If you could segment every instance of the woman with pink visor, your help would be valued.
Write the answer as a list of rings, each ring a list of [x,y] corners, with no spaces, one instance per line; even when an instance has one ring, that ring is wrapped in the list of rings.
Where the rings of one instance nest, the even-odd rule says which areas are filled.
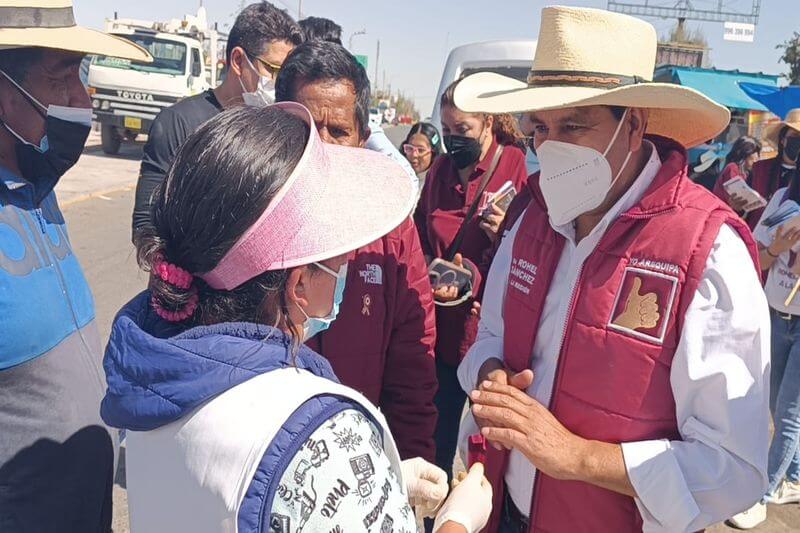
[[[491,491],[478,465],[448,497],[445,473],[420,459],[401,461],[381,412],[355,391],[339,384],[327,361],[302,343],[331,324],[343,297],[349,253],[399,226],[411,210],[415,192],[406,172],[389,158],[369,151],[321,143],[308,111],[299,104],[285,103],[263,108],[244,107],[227,111],[209,121],[186,141],[153,203],[153,231],[142,238],[139,262],[150,274],[150,288],[125,305],[116,317],[104,362],[108,386],[101,411],[104,421],[127,432],[126,468],[132,533],[160,531],[224,532],[415,531],[417,516],[436,516],[434,530],[446,533],[479,531],[485,524],[491,507]]]

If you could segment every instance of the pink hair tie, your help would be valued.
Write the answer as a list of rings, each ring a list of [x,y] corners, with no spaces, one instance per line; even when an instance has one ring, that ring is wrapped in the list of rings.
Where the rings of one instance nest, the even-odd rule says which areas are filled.
[[[183,308],[179,310],[166,310],[154,295],[150,300],[155,311],[161,318],[170,322],[180,322],[185,320],[193,315],[199,303],[199,299],[196,288],[193,288],[194,276],[186,270],[174,264],[169,263],[165,261],[161,253],[155,259],[152,273],[161,280],[182,290],[192,290],[189,300]]]
[[[188,290],[192,285],[194,277],[191,273],[176,265],[169,263],[164,260],[162,255],[159,254],[154,262],[153,273],[162,280],[181,289]]]
[[[157,315],[163,319],[170,322],[180,322],[187,319],[193,315],[198,305],[199,298],[196,292],[191,294],[189,302],[185,305],[183,309],[178,311],[171,311],[164,308],[157,300],[154,295],[151,299],[152,305]]]

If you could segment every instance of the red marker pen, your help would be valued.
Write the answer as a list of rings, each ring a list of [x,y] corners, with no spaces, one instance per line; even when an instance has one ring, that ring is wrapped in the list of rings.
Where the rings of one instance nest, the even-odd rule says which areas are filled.
[[[486,459],[487,444],[484,436],[480,434],[474,434],[469,437],[468,442],[468,462],[467,469],[470,469],[474,464],[479,462],[485,465]]]

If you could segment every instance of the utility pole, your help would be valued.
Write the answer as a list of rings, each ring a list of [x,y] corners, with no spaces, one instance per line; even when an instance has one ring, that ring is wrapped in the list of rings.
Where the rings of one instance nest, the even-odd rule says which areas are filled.
[[[348,48],[352,53],[353,45],[353,38],[360,35],[365,35],[366,33],[365,29],[361,29],[361,30],[355,32],[350,35],[348,42]]]
[[[298,19],[299,21],[302,17],[302,0],[298,0]]]
[[[377,43],[376,57],[375,66],[375,76],[374,83],[377,94],[378,91],[378,84],[379,80],[378,75],[379,71],[380,51],[380,41],[378,38]]]

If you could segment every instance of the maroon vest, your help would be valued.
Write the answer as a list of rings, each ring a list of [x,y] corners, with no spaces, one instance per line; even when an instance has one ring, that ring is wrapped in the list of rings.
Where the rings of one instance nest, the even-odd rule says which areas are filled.
[[[697,289],[712,246],[722,225],[727,223],[742,236],[757,268],[757,247],[748,228],[738,216],[712,194],[687,178],[685,150],[670,141],[652,138],[664,160],[661,169],[639,204],[612,222],[594,252],[586,260],[572,295],[549,408],[568,430],[587,439],[616,443],[656,439],[680,440],[669,374],[679,339],[685,312]],[[506,365],[517,372],[529,368],[544,303],[566,240],[551,228],[536,178],[529,181],[532,200],[524,213],[512,247],[512,260],[504,307],[504,356]],[[632,498],[582,482],[558,481],[537,471],[530,511],[531,532],[641,532],[643,522]],[[503,497],[503,479],[508,456],[492,450],[486,468],[495,490],[495,507],[488,531],[496,531]]]

